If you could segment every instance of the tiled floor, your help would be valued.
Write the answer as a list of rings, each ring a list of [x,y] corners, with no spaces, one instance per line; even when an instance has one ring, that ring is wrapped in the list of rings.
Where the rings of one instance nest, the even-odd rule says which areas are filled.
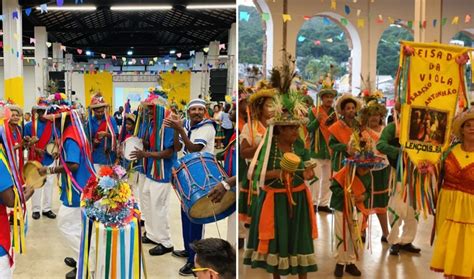
[[[63,240],[56,226],[57,220],[51,220],[44,217],[38,220],[33,220],[29,215],[29,231],[27,235],[27,249],[26,254],[20,255],[16,255],[16,266],[13,274],[15,279],[47,279],[65,278],[65,274],[72,269],[64,264],[63,259],[71,254],[68,248],[63,244]],[[179,278],[178,270],[186,263],[183,259],[176,258],[169,254],[153,257],[148,254],[148,250],[154,247],[149,244],[144,244],[145,260],[147,270],[148,278]],[[176,195],[173,190],[170,194],[170,222],[172,238],[175,249],[183,249],[182,233],[181,228],[180,205]],[[205,237],[219,237],[217,228],[215,222],[205,226]],[[221,236],[225,239],[227,235],[227,218],[217,223]],[[55,190],[53,198],[53,211],[57,213],[59,206],[59,200],[57,191]],[[27,208],[31,208],[29,202]]]
[[[421,215],[416,239],[414,244],[422,249],[421,255],[415,255],[401,252],[400,256],[391,256],[389,253],[389,245],[380,243],[381,231],[376,216],[372,220],[372,237],[370,250],[365,249],[363,255],[357,265],[362,273],[362,277],[352,277],[345,273],[344,278],[371,278],[378,279],[382,278],[391,279],[407,278],[414,279],[433,279],[444,278],[441,274],[430,271],[429,265],[433,248],[429,245],[433,220],[433,216],[424,221]],[[319,238],[314,241],[318,267],[318,271],[308,275],[308,278],[335,278],[333,274],[335,265],[330,243],[331,238],[330,235],[331,230],[332,214],[322,213],[317,213],[317,220],[318,224]],[[252,269],[247,266],[243,266],[242,261],[243,250],[239,250],[239,278],[273,278],[262,269]],[[290,276],[287,278],[297,278],[297,276]]]

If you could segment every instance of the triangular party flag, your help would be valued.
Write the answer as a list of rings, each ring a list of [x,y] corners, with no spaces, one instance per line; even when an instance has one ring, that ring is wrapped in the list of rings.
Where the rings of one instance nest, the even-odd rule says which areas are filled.
[[[305,21],[309,20],[312,18],[309,16],[305,16],[303,17]]]
[[[30,44],[36,44],[36,39],[34,38],[30,38]]]
[[[64,0],[57,0],[56,3],[57,1],[57,6],[63,6],[64,2]]]
[[[427,24],[427,22],[425,19],[422,24],[422,27],[425,28],[426,28]]]
[[[154,57],[153,60],[155,62],[157,62],[158,58],[159,57]]]
[[[106,54],[103,54],[102,52],[101,56],[104,60],[106,58]]]
[[[283,14],[282,16],[283,18],[283,22],[286,22],[291,21],[292,17],[291,19],[291,15],[287,14]]]
[[[458,24],[459,20],[459,16],[455,16],[452,20],[451,24]]]
[[[0,48],[3,48],[3,41],[0,41]]]
[[[83,52],[83,50],[81,49],[77,49],[76,51],[80,56]]]
[[[219,51],[223,49],[225,50],[226,49],[225,44],[220,44],[219,47]]]
[[[314,45],[318,45],[317,46],[321,44],[321,41],[319,40],[315,40],[314,43]]]
[[[350,7],[347,5],[346,4],[344,8],[346,15],[349,15],[351,11]]]
[[[144,60],[142,58],[140,61],[141,64],[144,64]]]
[[[323,24],[326,25],[330,25],[331,23],[330,19],[326,17],[323,17]]]
[[[26,8],[25,10],[25,14],[28,16],[30,16],[31,12],[32,12],[32,8]]]
[[[83,0],[75,0],[75,4],[83,3]]]
[[[193,50],[190,51],[190,56],[194,56],[195,55],[195,51]]]
[[[117,60],[117,57],[114,55],[112,55],[112,60]]]
[[[53,43],[47,42],[46,43],[47,47],[50,48],[52,44]]]
[[[384,22],[383,19],[382,15],[380,14],[377,16],[376,23],[380,24]]]
[[[17,12],[16,10],[12,12],[12,18],[15,19],[19,19],[19,17],[18,10]]]
[[[357,9],[357,16],[360,16],[361,12],[361,10],[359,9]]]
[[[66,46],[62,46],[62,44],[60,47],[62,51],[66,51]]]
[[[333,39],[332,38],[328,38],[326,41],[330,43],[334,42],[333,41]]]
[[[182,54],[183,53],[178,53],[175,55],[179,58],[181,58]]]
[[[444,26],[447,22],[447,18],[445,17],[446,18],[442,18],[442,20],[441,25]]]
[[[331,0],[331,9],[336,10],[337,6],[336,0]]]
[[[298,42],[302,42],[305,41],[306,38],[303,36],[301,34],[298,38]]]
[[[437,19],[434,19],[433,22],[433,27],[436,27],[437,21]]]
[[[41,15],[42,13],[46,13],[48,12],[48,8],[47,4],[41,4],[40,7]]]
[[[203,51],[206,53],[208,53],[209,49],[209,47],[205,47],[204,49],[203,47]]]
[[[16,53],[16,57],[19,58],[20,56],[18,50]]]
[[[357,25],[359,28],[363,28],[365,25],[365,20],[363,19],[358,19],[357,21]]]
[[[388,16],[387,18],[390,24],[394,24],[395,21],[392,17]]]
[[[151,59],[149,62],[149,65],[153,65],[153,61]]]
[[[465,22],[466,23],[470,23],[471,21],[471,15],[470,14],[466,14],[465,17],[464,23]]]
[[[261,16],[263,21],[268,21],[270,18],[270,14],[268,13],[262,13],[262,15]]]
[[[12,54],[14,54],[14,50],[13,47],[10,49]]]
[[[3,15],[0,15],[0,21],[3,21]]]
[[[250,16],[250,14],[249,13],[245,11],[241,11],[240,14],[240,21],[247,21],[248,23]]]
[[[14,33],[13,36],[15,41],[18,41],[18,37],[19,38],[17,33]]]
[[[348,24],[348,20],[345,18],[341,18],[340,22],[341,22],[342,25],[347,26]]]
[[[408,21],[407,24],[408,28],[411,29],[413,28],[413,21]]]

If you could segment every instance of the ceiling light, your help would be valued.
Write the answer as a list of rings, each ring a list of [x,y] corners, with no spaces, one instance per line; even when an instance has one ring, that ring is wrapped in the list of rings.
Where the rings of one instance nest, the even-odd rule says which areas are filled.
[[[170,54],[175,54],[176,52],[176,50],[170,50]]]
[[[186,6],[186,8],[191,10],[196,9],[236,9],[236,5],[234,4],[217,4],[215,5],[190,5]]]
[[[33,46],[23,46],[23,48],[22,46],[23,50],[35,50],[35,47]]]
[[[47,9],[49,11],[94,11],[98,8],[94,6],[77,5],[79,6],[48,6]],[[41,10],[41,7],[36,7],[36,10]]]
[[[130,55],[128,56],[133,55],[133,51],[132,50],[128,50],[130,51],[127,51],[127,55]]]
[[[171,5],[143,5],[139,6],[112,6],[111,5],[110,10],[115,11],[142,11],[161,10],[169,10],[173,8]]]

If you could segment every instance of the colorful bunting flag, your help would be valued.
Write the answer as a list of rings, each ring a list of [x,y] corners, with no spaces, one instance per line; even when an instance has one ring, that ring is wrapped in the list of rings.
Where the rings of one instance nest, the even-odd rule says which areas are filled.
[[[53,43],[47,42],[46,43],[47,47],[50,48],[52,44]]]
[[[101,56],[104,60],[106,58],[106,54],[102,53]]]
[[[364,28],[365,24],[365,20],[363,19],[358,19],[357,22],[357,26],[360,28]]]
[[[0,21],[3,21],[3,15],[0,15]]]
[[[359,17],[361,13],[361,9],[357,9],[357,16]]]
[[[48,8],[47,4],[41,4],[40,7],[41,15],[42,13],[46,13],[48,12]]]
[[[240,14],[240,21],[247,21],[248,23],[250,16],[250,14],[249,13],[245,11],[241,11]]]
[[[411,29],[413,28],[413,21],[408,21],[407,24],[408,28]]]
[[[282,16],[283,18],[283,22],[286,22],[291,21],[292,17],[291,19],[291,15],[287,14],[283,14]]]
[[[153,61],[157,62],[158,61],[158,57],[154,57],[153,60]]]
[[[336,10],[337,8],[337,4],[336,0],[331,0],[331,8],[332,10]]]
[[[261,16],[263,21],[268,21],[270,18],[270,14],[268,13],[262,13],[262,15]]]
[[[12,12],[12,17],[15,21],[16,18],[18,20],[19,19],[19,15],[18,10],[17,12],[16,10]]]
[[[305,16],[303,17],[305,21],[309,20],[312,18],[309,16]]]
[[[384,22],[383,19],[382,15],[380,14],[377,16],[376,23],[380,24]]]
[[[463,22],[467,23],[470,23],[471,21],[471,15],[470,14],[466,14],[465,17],[465,21]]]
[[[342,25],[347,26],[348,24],[348,20],[345,18],[341,18],[340,22],[341,22]]]
[[[426,29],[427,23],[427,22],[425,19],[422,24],[422,28]]]
[[[61,50],[65,52],[66,50],[66,46],[61,45],[60,48]]]
[[[347,16],[348,15],[349,15],[351,11],[350,7],[347,5],[346,4],[344,9]]]
[[[193,50],[190,51],[190,56],[194,56],[195,55],[195,51]]]
[[[19,37],[17,33],[14,33],[13,36],[14,40],[17,41],[18,41]]]
[[[36,44],[36,39],[34,38],[30,38],[30,44]]]
[[[315,40],[314,43],[317,47],[318,46],[321,44],[321,41],[319,40]]]
[[[334,42],[333,41],[333,39],[332,38],[328,38],[326,41],[330,43]]]
[[[84,52],[83,51],[82,49],[78,49],[76,50],[79,55],[80,55]]]
[[[388,17],[387,18],[390,24],[394,24],[395,20],[391,17],[390,16]]]
[[[28,16],[30,16],[31,12],[32,12],[32,8],[26,8],[25,10],[25,14]]]
[[[330,25],[331,23],[330,19],[326,17],[323,17],[323,24],[326,25]]]
[[[114,55],[110,56],[112,57],[112,60],[117,60],[117,57]]]
[[[64,2],[64,0],[57,0],[56,3],[57,1],[57,6],[63,6]]]
[[[446,17],[442,19],[441,25],[444,26],[447,22],[447,18]]]
[[[459,20],[459,16],[454,16],[456,17],[453,17],[451,24],[458,24]]]
[[[226,48],[225,44],[220,44],[219,47],[219,51],[223,49],[225,50]]]
[[[298,38],[298,42],[304,42],[306,38],[304,36],[300,35]]]
[[[433,27],[436,27],[437,23],[437,19],[434,19],[433,22]]]
[[[206,53],[208,53],[209,49],[209,47],[205,47],[204,49],[203,47],[203,51]]]
[[[182,54],[183,53],[178,53],[175,55],[179,58],[181,58]]]

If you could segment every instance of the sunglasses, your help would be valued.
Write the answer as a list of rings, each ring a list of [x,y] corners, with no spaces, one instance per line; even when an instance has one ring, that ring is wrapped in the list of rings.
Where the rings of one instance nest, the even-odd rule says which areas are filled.
[[[198,277],[197,276],[196,272],[206,271],[210,271],[216,274],[217,275],[219,275],[219,273],[214,270],[210,268],[193,268],[192,271],[194,277]]]

